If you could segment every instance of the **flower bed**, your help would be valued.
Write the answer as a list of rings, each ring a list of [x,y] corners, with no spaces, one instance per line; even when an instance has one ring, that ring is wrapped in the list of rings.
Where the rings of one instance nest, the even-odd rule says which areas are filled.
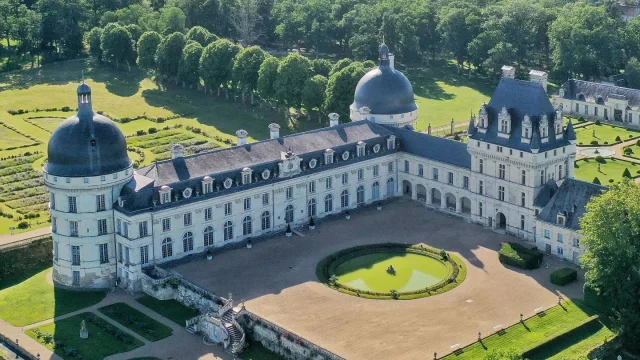
[[[412,299],[430,296],[448,291],[460,284],[466,277],[466,268],[460,258],[455,255],[447,253],[443,250],[433,248],[423,244],[411,245],[391,243],[378,244],[359,246],[342,250],[325,258],[318,263],[316,270],[317,275],[320,281],[341,292],[360,297],[379,299]],[[374,253],[410,253],[429,257],[444,263],[449,270],[448,276],[437,284],[413,291],[400,291],[392,290],[388,292],[376,292],[353,288],[339,282],[334,273],[339,265],[354,258]]]

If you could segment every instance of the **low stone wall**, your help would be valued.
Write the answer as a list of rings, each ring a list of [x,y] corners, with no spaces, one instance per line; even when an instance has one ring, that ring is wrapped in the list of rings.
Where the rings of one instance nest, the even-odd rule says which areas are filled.
[[[4,251],[0,251],[0,280],[21,274],[27,273],[36,269],[44,269],[53,265],[52,247],[52,242],[51,237],[46,237],[32,242],[23,246]]]
[[[245,309],[241,311],[237,319],[246,331],[248,338],[252,341],[259,342],[266,348],[290,360],[345,360],[344,358],[325,349],[309,341],[250,312]]]

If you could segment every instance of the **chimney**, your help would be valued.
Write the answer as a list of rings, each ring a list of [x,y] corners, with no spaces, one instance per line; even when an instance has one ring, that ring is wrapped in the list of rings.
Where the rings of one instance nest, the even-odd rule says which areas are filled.
[[[238,146],[247,144],[247,140],[248,132],[244,130],[241,129],[236,132],[236,134],[238,138],[237,144]]]
[[[182,158],[184,155],[184,147],[180,144],[173,144],[171,147],[171,158],[173,159]]]
[[[272,123],[268,125],[268,127],[270,131],[270,139],[276,139],[280,137],[279,132],[280,127],[279,125],[275,123]]]
[[[339,114],[335,113],[330,113],[328,116],[330,120],[330,127],[334,127],[338,125],[339,123]]]
[[[515,79],[516,68],[512,66],[505,65],[501,67],[502,73],[502,78]]]
[[[546,94],[547,90],[547,83],[548,75],[546,72],[537,70],[531,70],[529,73],[530,81],[532,82],[541,84]]]
[[[393,71],[394,67],[394,59],[395,57],[393,53],[389,53],[388,56],[389,62],[389,66]]]

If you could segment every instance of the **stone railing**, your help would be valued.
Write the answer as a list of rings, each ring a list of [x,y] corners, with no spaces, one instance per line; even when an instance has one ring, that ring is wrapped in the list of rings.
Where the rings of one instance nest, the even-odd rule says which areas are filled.
[[[314,343],[271,322],[243,308],[238,314],[246,316],[252,321],[258,324],[266,327],[282,336],[292,340],[296,343],[328,360],[346,360],[346,359],[324,348],[319,346]]]
[[[241,352],[244,347],[246,343],[246,334],[243,328],[237,321],[234,316],[232,319],[232,325],[238,329],[242,335],[240,342],[236,344],[232,344],[232,349],[231,349],[233,354],[237,354]]]
[[[190,319],[187,319],[186,322],[185,327],[188,328],[193,325],[194,325],[198,324],[201,320],[203,316],[204,315],[198,315]]]
[[[233,301],[231,300],[227,300],[224,306],[220,307],[217,313],[218,315],[218,317],[222,317],[225,313],[233,308]]]

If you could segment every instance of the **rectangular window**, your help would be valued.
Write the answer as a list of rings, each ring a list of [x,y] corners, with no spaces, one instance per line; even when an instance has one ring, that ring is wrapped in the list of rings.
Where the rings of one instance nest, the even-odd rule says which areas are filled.
[[[310,181],[308,184],[308,191],[310,194],[314,194],[316,191],[316,182],[314,181]]]
[[[139,237],[144,237],[148,236],[148,223],[147,221],[143,221],[139,223]]]
[[[463,176],[463,187],[464,189],[468,189],[469,187],[469,178],[467,176]]]
[[[97,211],[102,211],[106,210],[105,197],[105,195],[103,194],[101,195],[97,195],[96,198],[97,207]]]
[[[579,104],[575,104],[575,111],[578,112],[579,112]]]
[[[251,199],[252,198],[248,197],[244,199],[243,203],[243,207],[245,211],[251,210]]]
[[[289,200],[293,199],[293,188],[294,187],[290,186],[286,188],[286,200]]]
[[[521,215],[520,228],[522,230],[526,229],[525,228],[525,216],[523,215]]]
[[[59,248],[58,242],[54,242],[53,245],[53,250],[54,260],[56,261],[58,260]]]
[[[373,168],[373,175],[374,177],[379,176],[379,165],[374,165]]]
[[[522,185],[526,185],[526,170],[522,170],[521,177],[521,183]]]
[[[57,219],[56,217],[52,217],[51,220],[52,224],[51,228],[53,233],[57,233]]]
[[[251,175],[249,174],[243,174],[243,185],[248,184],[252,183],[251,182]]]
[[[107,219],[99,219],[98,222],[98,234],[101,235],[107,234]]]
[[[453,185],[454,181],[454,176],[453,172],[448,172],[448,184]]]
[[[503,186],[499,186],[498,191],[498,197],[500,201],[504,201],[505,197],[505,188]]]
[[[573,239],[573,246],[576,247],[580,247],[580,240],[578,239]]]
[[[559,243],[563,243],[563,235],[562,233],[558,233],[557,240]]]
[[[123,236],[128,238],[129,234],[128,233],[128,223],[124,222],[123,223]]]
[[[497,152],[502,153],[503,151],[503,147],[501,146],[497,146]],[[506,130],[502,132],[507,132]]]
[[[325,183],[326,181],[326,189],[332,189],[332,179],[329,175],[329,177],[327,177]]]
[[[262,196],[262,200],[263,206],[269,204],[269,193],[264,193]]]
[[[81,262],[80,255],[80,247],[78,246],[71,246],[72,258],[72,265],[76,266],[80,265],[80,260]]]
[[[365,150],[364,146],[361,146],[357,148],[357,156],[360,157],[364,156],[365,154]]]
[[[72,196],[69,196],[68,198],[69,208],[69,212],[72,213],[76,213],[77,211],[77,201],[76,197]]]
[[[192,225],[192,214],[189,212],[183,214],[183,220],[184,226],[188,226]]]
[[[342,185],[347,185],[348,183],[348,173],[343,173],[342,176]]]
[[[232,203],[230,202],[228,202],[224,204],[224,215],[227,216],[232,214]]]
[[[481,175],[483,172],[483,159],[479,159],[478,173],[479,172]]]
[[[108,249],[108,244],[106,243],[104,244],[99,244],[99,254],[100,262],[101,264],[105,264],[109,262]]]
[[[121,219],[117,219],[116,222],[116,233],[121,235],[122,233],[122,229],[121,231],[122,226],[122,222]]]
[[[70,236],[78,236],[78,222],[76,221],[69,221],[69,230]]]
[[[499,164],[499,178],[501,179],[505,179],[506,175],[506,165],[503,164]]]
[[[391,173],[393,172],[393,163],[392,161],[388,163],[388,172]]]
[[[418,176],[423,177],[424,175],[424,168],[422,164],[419,164],[418,167]]]
[[[481,195],[483,195],[483,181],[479,181],[478,192]]]
[[[562,165],[558,165],[558,177],[559,179],[563,179],[563,167]]]
[[[147,264],[149,261],[149,246],[147,245],[140,247],[140,264],[143,265]]]
[[[524,207],[526,206],[526,195],[523,191],[521,194],[521,206]]]
[[[589,114],[588,107],[587,105],[584,105],[584,112],[587,116]]]
[[[552,238],[551,237],[551,233],[550,230],[546,229],[544,229],[544,237],[548,239]]]
[[[171,219],[169,218],[166,218],[162,219],[162,229],[164,232],[172,230],[171,229]]]
[[[118,243],[118,262],[121,263],[123,262],[123,247],[121,243]]]
[[[544,170],[541,170],[540,173],[540,185],[543,185],[545,183],[544,178]]]
[[[125,247],[125,264],[128,265],[130,264],[130,249],[129,247]]]
[[[52,193],[50,195],[50,208],[51,210],[55,210],[55,195],[56,194]]]
[[[594,107],[594,115],[597,116],[598,116],[598,110],[599,108],[598,107]]]
[[[332,164],[333,162],[333,152],[328,152],[330,153],[325,152],[325,163],[328,164]]]
[[[358,169],[357,172],[357,177],[358,181],[362,181],[364,178],[364,169]]]
[[[74,271],[72,272],[73,280],[72,278],[73,283],[71,284],[76,285],[80,285],[80,272],[78,271]]]
[[[404,160],[404,172],[409,173],[410,171],[410,165],[408,160]]]
[[[437,168],[433,168],[433,180],[437,180],[436,181],[438,180],[439,173],[438,175],[438,170]]]
[[[481,217],[483,216],[483,206],[482,202],[479,202],[478,205],[478,216]]]
[[[209,221],[212,220],[212,208],[210,207],[204,209],[204,219],[205,221]]]

